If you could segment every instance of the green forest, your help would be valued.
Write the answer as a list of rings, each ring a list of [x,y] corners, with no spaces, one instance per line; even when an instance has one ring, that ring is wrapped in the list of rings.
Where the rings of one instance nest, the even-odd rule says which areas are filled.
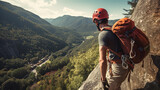
[[[84,43],[79,47],[84,49],[75,48],[76,51],[71,52],[69,56],[70,57],[66,56],[62,58],[61,57],[61,62],[60,62],[58,66],[60,66],[64,63],[65,66],[62,68],[56,69],[52,68],[57,65],[54,64],[58,61],[55,60],[59,60],[60,61],[59,59],[53,60],[50,64],[46,64],[41,67],[42,68],[38,70],[39,74],[38,78],[39,77],[43,78],[31,87],[34,90],[43,90],[47,88],[47,90],[77,90],[85,79],[87,78],[89,74],[94,68],[98,63],[99,54],[98,53],[98,44],[94,42],[97,42],[97,37],[90,40],[84,42]],[[44,72],[48,70],[49,68],[51,72],[52,73],[46,74],[42,73],[42,71]],[[87,43],[90,42],[90,44]]]
[[[52,70],[57,70],[62,68],[69,63],[69,60],[64,59],[66,58],[61,58],[56,60],[56,58],[61,56],[62,57],[67,54],[68,51],[78,45],[84,40],[82,36],[76,32],[73,32],[75,31],[64,28],[56,27],[50,24],[36,15],[19,7],[14,6],[8,3],[1,1],[0,2],[0,14],[0,27],[0,89],[5,90],[11,89],[14,90],[23,90],[29,88],[34,83],[42,79],[43,76],[36,78],[34,73],[30,72],[35,69],[35,65],[37,68],[38,75],[43,75],[48,72]],[[51,56],[51,61],[50,65],[45,64],[47,65],[42,66],[42,68],[38,67],[37,66],[41,63],[48,59],[49,56]]]

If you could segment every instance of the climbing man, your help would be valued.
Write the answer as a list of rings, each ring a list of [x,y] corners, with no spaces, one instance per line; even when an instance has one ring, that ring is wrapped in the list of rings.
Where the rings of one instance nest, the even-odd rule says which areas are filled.
[[[109,16],[107,11],[103,8],[98,8],[98,9],[94,11],[92,20],[96,25],[98,29],[100,32],[98,37],[99,47],[99,56],[100,56],[99,60],[101,76],[101,80],[104,90],[118,90],[122,89],[120,87],[123,81],[124,81],[128,74],[130,70],[131,69],[125,69],[123,68],[121,62],[122,64],[121,58],[114,53],[122,53],[123,51],[121,47],[119,38],[111,31],[112,27],[113,26],[108,25],[108,20]],[[108,56],[106,59],[106,53],[108,50]]]

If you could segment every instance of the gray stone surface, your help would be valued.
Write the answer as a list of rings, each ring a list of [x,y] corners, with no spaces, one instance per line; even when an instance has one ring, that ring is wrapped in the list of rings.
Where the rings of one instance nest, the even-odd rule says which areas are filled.
[[[78,89],[80,90],[103,90],[101,85],[100,78],[100,72],[99,63],[95,68],[90,74],[86,80],[87,81],[83,82],[82,86]]]

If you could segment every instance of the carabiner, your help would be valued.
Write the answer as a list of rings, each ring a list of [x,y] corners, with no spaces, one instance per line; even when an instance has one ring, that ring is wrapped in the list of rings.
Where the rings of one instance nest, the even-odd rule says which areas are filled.
[[[124,69],[128,69],[128,64],[126,63],[127,61],[127,56],[126,55],[122,55],[121,58],[122,62],[122,66]]]

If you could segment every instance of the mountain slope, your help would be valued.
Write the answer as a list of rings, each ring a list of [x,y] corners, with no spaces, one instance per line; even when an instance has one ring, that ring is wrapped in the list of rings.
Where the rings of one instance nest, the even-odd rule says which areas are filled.
[[[10,3],[2,2],[1,0],[0,5],[0,6],[4,7],[9,10],[13,12],[18,15],[22,16],[31,21],[40,25],[45,26],[50,25],[48,22],[42,19],[37,15],[36,15],[33,13],[23,9],[23,8],[12,5]]]
[[[37,26],[42,28],[51,33],[56,37],[64,41],[67,41],[67,43],[77,42],[77,38],[79,42],[80,41],[83,41],[80,39],[82,39],[80,35],[77,33],[75,31],[64,28],[60,28],[52,25],[43,19],[42,19],[38,16],[34,14],[33,13],[23,9],[23,8],[12,5],[9,3],[5,3],[7,2],[0,1],[0,6],[20,16],[28,20],[37,25]],[[69,40],[73,37],[72,36],[76,37],[74,38],[71,40]],[[5,15],[4,13],[3,15]]]
[[[0,13],[3,13],[1,14],[0,15],[0,26],[1,24],[0,31],[0,37],[1,45],[0,43],[1,48],[1,52],[0,50],[1,55],[0,56],[3,57],[7,58],[7,57],[11,58],[12,56],[14,57],[18,57],[23,55],[21,54],[25,54],[25,55],[31,51],[34,51],[32,52],[36,53],[36,51],[46,50],[50,50],[55,51],[61,48],[63,48],[66,44],[65,42],[57,38],[51,34],[42,27],[37,24],[36,24],[29,20],[12,12],[1,6],[0,7]],[[59,44],[63,44],[64,46],[58,46]],[[37,49],[40,48],[42,49]],[[54,46],[51,46],[52,45]]]
[[[79,34],[70,30],[63,28],[56,27],[50,24],[46,21],[42,19],[36,15],[25,10],[21,8],[17,7],[5,2],[0,1],[0,42],[1,42],[0,46],[1,51],[0,52],[0,57],[8,58],[17,57],[23,57],[23,58],[28,54],[29,58],[30,57],[36,56],[36,53],[40,52],[44,54],[45,53],[46,54],[50,52],[54,52],[64,47],[68,44],[68,45],[72,46],[72,43],[77,44],[81,43],[81,42],[83,39]]]

